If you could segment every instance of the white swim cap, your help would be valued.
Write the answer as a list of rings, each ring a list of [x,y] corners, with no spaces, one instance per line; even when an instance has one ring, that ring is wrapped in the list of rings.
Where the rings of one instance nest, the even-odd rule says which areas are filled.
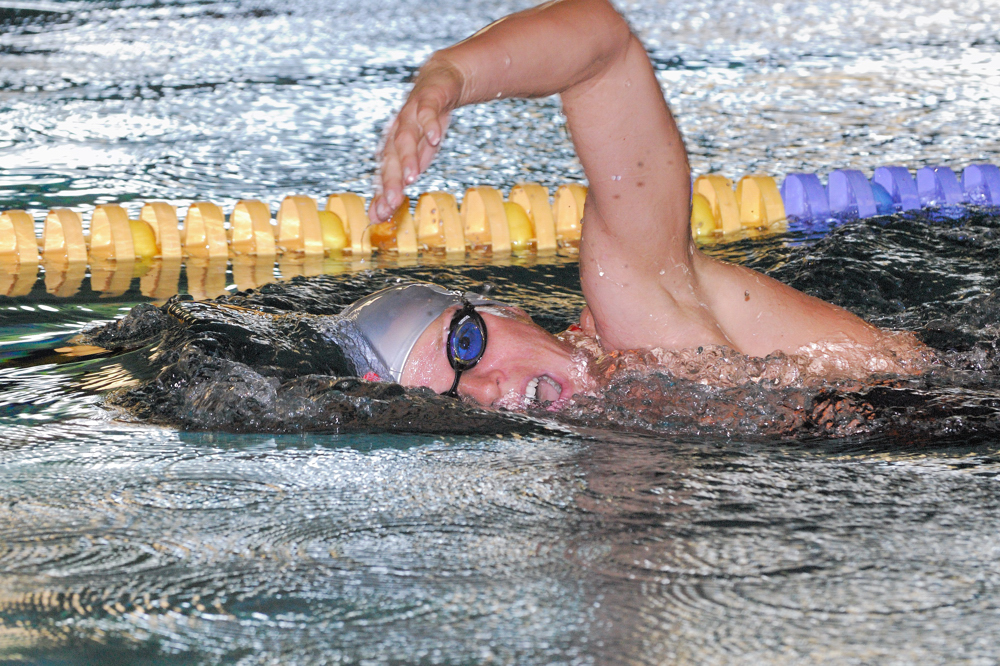
[[[448,308],[467,301],[473,305],[504,305],[471,292],[452,291],[431,283],[409,282],[393,286],[374,293],[355,302],[341,313],[344,318],[352,321],[378,361],[369,364],[377,374],[380,365],[390,376],[381,378],[399,382],[407,359],[420,335]]]

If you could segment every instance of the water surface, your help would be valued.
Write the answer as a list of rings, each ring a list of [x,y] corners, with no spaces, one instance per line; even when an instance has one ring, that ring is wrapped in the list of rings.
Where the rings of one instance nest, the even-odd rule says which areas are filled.
[[[710,252],[767,272],[886,326],[918,331],[953,362],[925,387],[981,411],[939,420],[931,435],[891,428],[846,438],[759,438],[742,433],[630,432],[600,423],[561,434],[485,437],[384,434],[235,435],[149,426],[108,409],[64,367],[38,361],[88,323],[111,320],[147,297],[137,277],[115,296],[92,288],[88,277],[71,298],[48,293],[44,277],[24,296],[0,301],[0,660],[30,663],[894,663],[995,663],[1000,573],[996,356],[1000,263],[996,211],[957,210],[810,227],[713,246]],[[418,62],[431,52],[528,3],[265,2],[88,2],[0,5],[0,209],[27,208],[39,222],[49,207],[124,202],[134,215],[145,200],[213,201],[226,207],[246,196],[277,204],[286,194],[370,193],[373,149]],[[621,6],[648,45],[689,146],[695,173],[785,172],[1000,161],[1000,12],[985,2],[734,2],[699,4],[645,1]],[[458,112],[445,154],[412,192],[534,180],[551,186],[582,178],[555,100],[510,101]],[[570,321],[582,303],[572,255],[496,266],[474,257],[461,266],[425,256],[415,269],[381,257],[367,264],[323,265],[350,293],[395,275],[435,276],[452,284],[490,279],[551,329]],[[231,266],[221,288],[236,290]],[[125,379],[111,370],[101,386]]]

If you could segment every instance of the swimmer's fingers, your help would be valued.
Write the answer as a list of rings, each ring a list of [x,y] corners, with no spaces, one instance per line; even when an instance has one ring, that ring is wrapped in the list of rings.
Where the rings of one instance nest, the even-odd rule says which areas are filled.
[[[399,125],[392,142],[392,146],[401,171],[401,188],[411,184],[415,181],[420,172],[418,154],[418,148],[425,137],[422,129],[417,121],[415,111],[407,105],[401,111],[398,120]]]
[[[450,118],[450,113],[444,113],[442,117],[436,117],[429,121],[424,126],[424,136],[418,146],[417,157],[418,155],[418,168],[421,173],[426,170],[433,158],[440,149],[441,141],[447,129]],[[434,140],[435,135],[438,138]]]
[[[379,193],[373,201],[368,214],[373,222],[380,222],[389,218],[403,200],[405,186],[414,182],[418,174],[422,171],[421,162],[422,145],[427,142],[422,130],[416,120],[416,110],[409,99],[386,133],[385,144],[381,152],[381,163],[375,187]],[[425,169],[429,159],[422,165]]]
[[[375,185],[376,193],[369,210],[369,218],[376,223],[387,220],[402,201],[403,191],[402,171],[396,142],[393,135],[397,134],[395,121],[387,134],[385,145],[381,152],[381,162]]]
[[[380,222],[389,218],[402,201],[404,187],[414,182],[419,174],[425,170],[438,150],[449,122],[451,109],[457,104],[461,86],[455,72],[446,67],[430,66],[419,75],[413,89],[386,134],[376,186],[378,192],[371,205],[369,215],[373,222]]]
[[[420,137],[414,147],[412,137],[400,136],[382,151],[382,165],[377,186],[378,195],[373,199],[369,214],[372,221],[377,223],[391,217],[402,201],[404,187],[415,181],[417,174],[425,171],[437,153],[440,145],[432,145],[425,133]]]
[[[443,101],[435,96],[430,96],[421,100],[416,112],[416,120],[428,144],[435,147],[439,146],[447,129],[450,117],[450,111],[443,105]]]
[[[446,128],[449,112],[447,106],[448,98],[432,80],[429,84],[425,78],[421,78],[401,110],[397,118],[398,127],[392,138],[401,169],[404,186],[412,184],[420,173],[425,170],[440,145]]]
[[[418,120],[418,110],[408,101],[387,132],[384,146],[381,152],[381,163],[376,182],[376,189],[379,193],[373,201],[368,214],[373,222],[380,222],[389,218],[402,202],[405,187],[415,181],[418,175],[426,169],[439,149],[441,139],[448,123],[448,113],[444,112],[443,117],[432,116],[422,124]]]

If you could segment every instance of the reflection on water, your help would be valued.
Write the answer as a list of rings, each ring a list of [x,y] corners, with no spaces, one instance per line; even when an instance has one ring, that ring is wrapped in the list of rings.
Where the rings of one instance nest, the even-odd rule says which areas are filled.
[[[951,359],[926,380],[944,414],[930,435],[899,429],[834,440],[773,441],[733,436],[629,435],[598,421],[564,434],[460,436],[187,433],[136,422],[104,408],[90,388],[126,382],[122,358],[52,356],[79,330],[174,289],[204,297],[298,275],[333,274],[344,302],[400,274],[466,286],[488,279],[552,331],[576,317],[582,302],[572,257],[497,266],[479,259],[357,264],[154,264],[90,267],[45,265],[0,273],[0,387],[0,661],[19,663],[697,663],[995,663],[998,587],[997,326],[1000,310],[995,211],[906,215],[725,243],[711,252],[768,272],[884,325],[915,330]],[[27,208],[39,220],[48,208],[123,201],[134,218],[143,200],[220,202],[368,190],[376,139],[417,60],[525,3],[266,2],[249,3],[75,2],[0,9],[0,209]],[[622,7],[649,46],[700,173],[826,171],[834,168],[998,161],[998,14],[982,3],[712,1],[700,4],[644,1]],[[506,102],[458,112],[445,154],[418,187],[458,192],[475,183],[507,188],[522,178],[552,186],[581,176],[554,100]],[[341,304],[299,302],[307,313]],[[901,420],[913,404],[892,407]]]
[[[409,653],[416,661],[437,654],[464,661],[562,658],[586,640],[584,629],[590,610],[579,580],[559,545],[577,523],[565,483],[572,480],[574,443],[543,440],[443,441],[430,438],[326,439],[240,438],[140,430],[92,422],[96,435],[68,442],[50,429],[46,444],[5,449],[1,562],[6,575],[0,605],[11,622],[0,636],[6,655],[38,656],[49,646],[112,642],[109,647],[130,650],[156,644],[164,653],[187,652],[200,661],[254,655],[258,660],[309,663],[328,658],[349,662]],[[51,487],[69,485],[58,499],[50,496]]]
[[[858,457],[693,442],[677,443],[601,435],[599,441],[535,439],[477,441],[403,437],[239,438],[131,428],[81,417],[36,436],[18,427],[4,434],[0,605],[5,621],[0,646],[7,658],[102,655],[139,660],[178,653],[193,661],[233,660],[253,654],[253,662],[380,661],[405,653],[412,661],[634,663],[744,663],[763,651],[773,663],[934,660],[944,641],[973,660],[995,654],[990,635],[1000,579],[993,536],[997,528],[996,459],[990,454]]]
[[[239,435],[180,432],[127,421],[105,408],[91,391],[129,381],[122,358],[82,357],[57,365],[49,350],[89,319],[109,319],[128,307],[124,303],[15,306],[6,335],[17,361],[0,370],[0,654],[9,659],[229,662],[389,661],[543,663],[947,662],[956,651],[973,663],[997,657],[989,632],[996,618],[1000,565],[994,548],[998,493],[996,373],[997,352],[975,350],[996,343],[997,257],[969,256],[964,240],[931,220],[900,217],[853,223],[814,241],[789,246],[767,237],[724,246],[744,262],[787,274],[799,286],[834,290],[840,277],[829,268],[852,257],[883,254],[855,278],[864,288],[838,292],[839,302],[888,323],[910,323],[927,334],[954,327],[952,365],[921,380],[924,393],[951,405],[932,436],[897,427],[845,439],[768,441],[759,437],[699,436],[626,434],[610,429],[614,414],[563,434],[446,437],[402,435]],[[391,267],[324,277],[324,300],[309,281],[290,281],[293,290],[264,289],[261,298],[285,299],[305,313],[330,313],[394,276],[432,278],[466,288],[487,277],[551,330],[572,322],[582,303],[574,262],[565,259],[532,265]],[[961,228],[980,239],[998,218],[969,216]],[[898,256],[914,267],[905,286],[895,282]],[[764,412],[774,396],[757,389],[756,408]],[[955,415],[978,400],[985,409],[976,417]],[[929,291],[902,302],[904,289]]]

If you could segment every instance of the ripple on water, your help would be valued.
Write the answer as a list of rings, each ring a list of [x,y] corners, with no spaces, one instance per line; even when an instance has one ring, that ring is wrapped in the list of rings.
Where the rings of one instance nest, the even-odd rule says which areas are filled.
[[[189,478],[151,480],[147,485],[138,487],[133,486],[113,494],[112,501],[157,509],[205,511],[247,509],[271,500],[274,495],[284,493],[284,489],[270,483],[237,478],[229,479],[215,477],[201,479]]]
[[[365,451],[321,446],[315,437],[306,448],[257,445],[244,450],[232,436],[224,447],[180,444],[176,435],[161,431],[176,449],[171,458],[155,440],[145,454],[141,444],[129,455],[82,455],[84,447],[66,447],[4,469],[0,487],[1,567],[11,576],[0,601],[5,613],[17,612],[34,631],[62,631],[78,640],[108,631],[136,647],[149,640],[161,641],[167,649],[228,656],[250,644],[279,653],[291,651],[304,661],[340,650],[347,662],[404,649],[431,651],[445,644],[466,655],[558,654],[575,640],[580,613],[573,600],[577,589],[552,545],[560,539],[552,528],[572,503],[561,497],[565,459],[574,447],[553,439],[449,443],[413,438],[416,448]],[[503,628],[523,627],[548,616],[552,626],[518,647],[473,638]],[[48,490],[69,478],[74,480],[73,490],[53,496]],[[457,627],[443,636],[433,627]],[[152,434],[133,427],[133,437]],[[339,637],[331,647],[330,630]]]
[[[808,442],[751,446],[724,436],[681,442],[600,433],[590,441],[385,438],[245,438],[188,434],[108,421],[89,395],[44,369],[12,372],[0,371],[0,660],[121,662],[370,663],[997,663],[999,561],[995,431],[978,435],[976,452],[907,454],[908,437],[842,442],[840,448]],[[252,3],[85,3],[58,17],[5,21],[0,41],[0,209],[27,208],[40,221],[48,208],[123,201],[134,217],[142,200],[231,204],[243,197],[276,203],[286,194],[369,193],[376,139],[420,58],[524,3],[323,3],[265,0]],[[998,89],[997,15],[978,3],[851,2],[799,3],[722,0],[685,4],[670,0],[625,6],[635,30],[645,39],[689,145],[695,173],[816,172],[889,163],[962,165],[996,155]],[[888,325],[926,330],[968,378],[930,377],[947,391],[968,381],[994,393],[997,306],[985,294],[998,288],[994,212],[945,212],[805,227],[785,236],[741,241],[712,249]],[[502,102],[456,113],[446,151],[412,192],[538,181],[550,186],[583,178],[557,105],[552,99]],[[583,302],[572,258],[561,267],[426,266],[338,278],[348,300],[397,274],[466,285],[491,278],[553,331],[574,320]],[[55,302],[42,284],[3,312],[4,336],[61,335],[83,321],[117,314],[92,291],[57,316],[18,307]],[[96,390],[123,379],[110,371],[89,385]]]
[[[578,495],[583,508],[597,517],[594,529],[571,545],[569,558],[603,578],[600,618],[635,617],[633,626],[608,629],[615,640],[635,646],[626,658],[610,655],[614,663],[656,663],[687,659],[702,663],[750,663],[764,655],[769,664],[875,659],[882,662],[938,661],[941,639],[973,658],[990,653],[977,636],[1000,615],[988,600],[1000,593],[1000,560],[993,535],[998,527],[994,509],[1000,502],[992,456],[965,458],[963,463],[914,455],[875,461],[869,458],[832,458],[815,454],[791,455],[768,446],[762,451],[724,448],[709,452],[639,444],[587,457],[587,491]],[[970,525],[969,505],[990,514]],[[616,514],[629,518],[624,525],[615,521]]]

